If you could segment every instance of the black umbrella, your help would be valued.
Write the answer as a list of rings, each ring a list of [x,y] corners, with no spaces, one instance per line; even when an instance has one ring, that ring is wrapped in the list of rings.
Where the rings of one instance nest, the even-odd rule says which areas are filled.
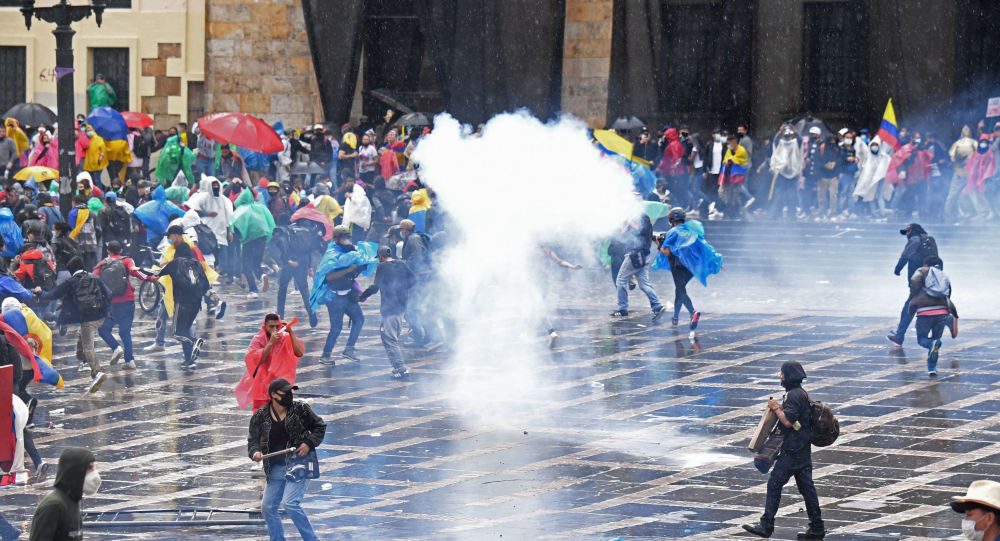
[[[394,122],[394,126],[431,126],[432,124],[424,113],[416,112],[412,113],[409,113],[402,116]]]
[[[630,130],[642,128],[646,125],[642,120],[634,116],[628,117],[619,117],[611,124],[611,129],[618,130]]]
[[[22,103],[13,106],[3,114],[3,118],[14,118],[23,126],[37,126],[43,123],[50,126],[56,122],[57,118],[56,114],[46,106],[36,103]]]
[[[290,176],[305,175],[322,174],[328,172],[321,166],[313,162],[303,163],[305,162],[298,162],[294,164],[290,170]]]
[[[807,136],[811,127],[819,127],[821,131],[821,136],[824,141],[835,133],[822,119],[810,116],[804,116],[785,122],[793,126],[799,136]]]
[[[377,89],[367,92],[370,96],[386,104],[390,107],[399,112],[406,114],[413,113],[413,110],[405,103],[388,89]]]

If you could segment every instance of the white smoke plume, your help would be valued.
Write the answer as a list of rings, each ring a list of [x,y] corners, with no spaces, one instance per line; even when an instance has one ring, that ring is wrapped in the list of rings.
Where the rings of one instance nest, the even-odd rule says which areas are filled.
[[[439,205],[450,217],[449,248],[437,256],[442,290],[448,290],[443,308],[457,323],[449,369],[454,378],[446,394],[454,398],[454,406],[484,425],[513,425],[545,410],[548,382],[540,381],[543,365],[549,362],[546,319],[552,319],[559,302],[545,285],[557,269],[555,262],[545,260],[542,245],[593,252],[601,240],[616,233],[623,221],[642,212],[642,205],[633,194],[632,179],[621,167],[600,155],[580,121],[568,117],[546,124],[524,112],[496,116],[486,124],[480,137],[474,137],[447,113],[436,117],[434,132],[423,138],[413,158],[420,164],[421,178],[436,192]],[[609,306],[614,306],[614,293],[608,284]]]

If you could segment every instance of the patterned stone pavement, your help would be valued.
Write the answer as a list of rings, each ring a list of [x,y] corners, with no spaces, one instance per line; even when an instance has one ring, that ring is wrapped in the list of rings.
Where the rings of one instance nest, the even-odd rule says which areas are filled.
[[[831,540],[940,539],[957,535],[959,519],[944,504],[976,478],[1000,479],[1000,339],[1000,324],[974,311],[963,315],[960,339],[945,341],[937,380],[926,376],[923,351],[910,341],[902,352],[888,349],[884,337],[905,294],[892,274],[880,282],[869,276],[873,293],[892,288],[876,317],[806,303],[769,310],[745,310],[769,305],[752,285],[768,263],[753,264],[739,251],[746,240],[733,224],[709,224],[709,237],[728,255],[727,272],[707,290],[692,285],[692,295],[706,316],[694,339],[666,323],[652,324],[643,309],[618,322],[605,317],[614,306],[606,275],[597,271],[569,280],[560,287],[559,345],[536,366],[544,392],[503,423],[503,410],[485,421],[456,407],[449,355],[410,350],[411,379],[392,381],[378,337],[378,311],[368,305],[359,350],[364,360],[327,367],[315,363],[328,323],[302,334],[309,352],[299,365],[300,392],[329,423],[325,443],[319,449],[323,477],[311,483],[304,505],[322,539],[744,539],[739,524],[757,519],[763,506],[766,476],[756,472],[745,446],[767,398],[781,395],[776,373],[783,360],[798,359],[810,375],[805,384],[813,398],[832,404],[841,421],[842,436],[834,446],[814,451],[815,478]],[[262,481],[254,476],[245,452],[248,412],[237,410],[231,391],[243,371],[242,352],[275,300],[273,291],[252,302],[241,299],[238,287],[222,289],[232,304],[224,321],[197,320],[207,345],[195,373],[180,371],[180,346],[168,340],[167,352],[139,356],[137,371],[114,370],[101,393],[85,395],[86,382],[72,357],[73,332],[56,342],[56,363],[67,381],[65,390],[32,387],[40,399],[34,436],[44,458],[54,461],[64,446],[81,445],[94,449],[105,480],[98,495],[85,500],[86,511],[105,520],[138,518],[116,511],[185,508],[252,510],[259,505]],[[89,539],[266,539],[265,527],[134,526],[87,528]],[[888,228],[870,228],[851,243],[827,234],[831,226],[817,226],[798,233],[832,261],[863,241],[885,246],[880,266],[890,268],[902,243]],[[0,512],[23,528],[51,481],[42,486],[18,486],[0,490]],[[792,539],[807,524],[802,502],[792,484],[785,490],[774,539]],[[135,332],[137,348],[153,340],[151,319],[142,319]],[[662,296],[671,298],[669,273],[653,278]],[[504,370],[499,366],[483,369],[483,379]],[[829,274],[834,265],[808,263]],[[295,539],[294,527],[286,520],[286,534]],[[289,310],[302,310],[293,296]],[[817,293],[801,290],[803,300]]]

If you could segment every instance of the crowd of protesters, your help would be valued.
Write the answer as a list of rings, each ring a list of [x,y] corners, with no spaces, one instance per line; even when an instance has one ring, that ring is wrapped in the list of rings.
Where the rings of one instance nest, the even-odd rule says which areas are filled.
[[[634,156],[648,162],[657,176],[657,190],[650,197],[683,207],[691,217],[706,219],[779,219],[803,221],[910,221],[917,218],[931,223],[964,223],[1000,220],[1000,121],[989,131],[984,120],[974,131],[966,125],[954,141],[930,131],[900,128],[898,142],[886,142],[866,129],[842,127],[834,134],[821,122],[782,125],[775,133],[753,138],[744,125],[732,132],[719,128],[708,134],[694,133],[685,124],[653,133],[646,128],[621,134],[634,143]]]

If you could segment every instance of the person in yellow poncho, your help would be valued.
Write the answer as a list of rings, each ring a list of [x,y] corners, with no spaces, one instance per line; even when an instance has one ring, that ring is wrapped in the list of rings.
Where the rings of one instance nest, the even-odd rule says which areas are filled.
[[[175,246],[182,242],[190,246],[194,256],[202,265],[209,284],[214,284],[218,278],[218,272],[206,262],[204,256],[193,241],[183,233],[183,227],[179,225],[173,225],[167,229],[166,237],[169,244],[162,252],[162,256],[159,264],[161,268],[174,259]],[[161,276],[158,280],[164,288],[163,301],[157,314],[157,331],[154,343],[144,348],[144,352],[162,351],[165,347],[165,333],[168,326],[167,322],[174,314],[173,284],[170,276]],[[210,315],[215,312],[215,319],[221,319],[225,313],[226,303],[220,301],[217,293],[210,289],[205,295]]]
[[[101,173],[108,165],[108,152],[107,145],[104,139],[96,133],[91,126],[87,126],[85,132],[90,141],[86,144],[84,160],[82,166],[83,170],[88,172],[96,184],[100,183]]]
[[[322,194],[314,197],[314,207],[321,212],[322,212],[330,219],[331,223],[335,223],[335,218],[343,214],[343,210],[340,204],[330,195]]]
[[[30,143],[24,131],[20,128],[19,123],[15,118],[5,118],[5,127],[6,135],[14,140],[17,147],[17,151],[19,155],[27,151],[30,147]]]
[[[107,165],[109,174],[113,179],[116,175],[122,183],[124,182],[127,164],[132,161],[132,154],[127,140],[115,140],[106,142],[106,147],[105,156],[109,163]]]

